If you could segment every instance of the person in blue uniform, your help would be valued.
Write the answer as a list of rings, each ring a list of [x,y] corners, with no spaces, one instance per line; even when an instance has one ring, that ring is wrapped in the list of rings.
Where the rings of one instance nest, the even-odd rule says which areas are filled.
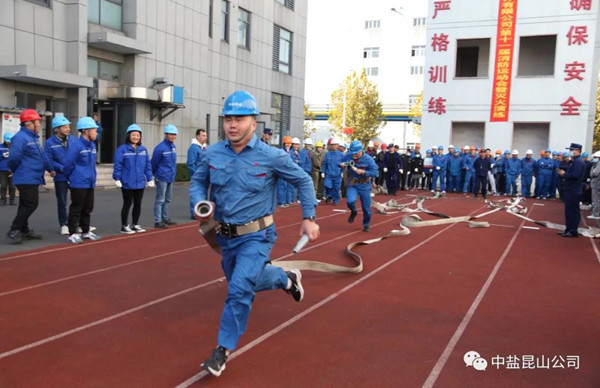
[[[521,193],[524,198],[529,198],[531,195],[531,186],[533,181],[533,177],[537,175],[537,163],[533,156],[533,152],[531,149],[527,149],[525,158],[521,159]]]
[[[340,144],[340,140],[334,137],[331,142],[332,149],[325,154],[322,165],[322,171],[325,175],[324,180],[324,185],[327,194],[326,199],[326,203],[332,202],[334,206],[338,204],[340,199],[341,180],[342,174],[342,169],[339,165],[341,162],[343,156],[342,152],[338,150],[338,145]]]
[[[539,186],[538,199],[548,199],[550,192],[550,188],[552,177],[553,172],[554,174],[555,165],[554,161],[551,157],[551,149],[546,149],[543,157],[539,159],[537,165],[538,165],[537,182],[536,187]]]
[[[34,109],[25,109],[20,115],[21,129],[12,137],[8,163],[8,168],[13,172],[13,181],[19,192],[19,204],[8,234],[8,244],[19,244],[24,240],[32,240],[41,239],[41,235],[34,233],[29,227],[29,218],[37,208],[39,203],[39,185],[44,184],[44,170],[48,171],[53,178],[55,175],[55,171],[43,152],[40,143],[41,117]]]
[[[69,183],[69,187],[71,192],[71,203],[69,208],[68,221],[69,234],[68,241],[75,244],[83,243],[83,239],[98,240],[101,238],[93,233],[90,229],[91,214],[94,206],[94,191],[96,183],[96,161],[97,154],[95,142],[97,135],[97,125],[91,117],[83,117],[78,120],[77,124],[77,128],[80,133],[80,137],[68,149],[64,162],[63,171]],[[82,234],[77,233],[77,226],[81,226]]]
[[[516,149],[514,149],[511,154],[511,158],[508,158],[505,165],[506,183],[505,189],[506,195],[516,196],[518,195],[517,188],[517,179],[521,172],[522,161],[518,157],[520,152]]]
[[[217,377],[224,369],[229,353],[237,348],[239,337],[245,332],[251,306],[257,292],[276,289],[284,289],[297,301],[301,301],[304,295],[300,270],[293,269],[286,273],[282,268],[270,264],[270,254],[277,237],[272,216],[274,209],[276,185],[278,179],[285,180],[298,189],[303,221],[299,233],[308,235],[311,241],[319,237],[319,228],[315,221],[316,201],[312,180],[284,151],[267,145],[259,140],[255,134],[257,123],[256,119],[260,112],[255,98],[247,91],[236,91],[226,99],[222,113],[224,130],[227,139],[209,146],[201,163],[192,178],[189,194],[195,203],[206,199],[210,187],[210,199],[215,205],[214,219],[218,222],[216,238],[222,253],[222,267],[228,282],[228,292],[221,318],[216,347],[210,357],[202,364],[202,368]]]
[[[0,145],[0,206],[7,205],[7,193],[9,198],[9,202],[11,206],[15,205],[16,188],[12,180],[12,173],[8,166],[8,160],[10,153],[11,140],[14,135],[10,132],[6,132],[3,136],[3,141]]]
[[[342,165],[347,166],[348,175],[347,186],[347,205],[351,212],[347,223],[353,223],[356,216],[357,216],[356,203],[357,198],[360,198],[363,212],[363,231],[368,232],[371,218],[371,186],[370,182],[371,178],[376,178],[379,174],[378,168],[372,157],[364,153],[361,141],[353,140],[350,145],[347,153],[342,159]],[[353,161],[353,165],[347,164]]]
[[[445,194],[446,184],[446,172],[447,160],[443,152],[443,146],[438,146],[437,153],[433,155],[433,178],[432,191],[437,191],[437,183],[439,179],[439,187],[442,193]]]
[[[78,138],[70,134],[70,126],[71,122],[64,116],[58,116],[53,118],[52,125],[55,134],[47,140],[45,144],[44,151],[48,160],[53,166],[56,172],[54,179],[55,194],[57,201],[58,220],[61,234],[65,236],[69,234],[67,214],[67,197],[69,185],[66,177],[63,172],[63,164],[68,150]]]
[[[121,209],[121,233],[126,234],[141,233],[147,231],[139,225],[139,220],[141,213],[141,205],[144,192],[146,185],[153,187],[155,186],[152,173],[152,169],[148,150],[142,144],[142,129],[135,123],[129,126],[126,131],[126,139],[125,143],[118,147],[115,153],[113,164],[113,178],[117,187],[121,188],[123,200],[123,205]],[[128,221],[129,210],[133,204],[131,227]]]
[[[169,207],[172,196],[173,183],[175,179],[176,171],[176,163],[177,159],[175,141],[179,131],[175,125],[169,124],[163,130],[164,136],[164,140],[154,148],[151,160],[152,172],[156,180],[156,191],[154,209],[154,228],[166,228],[171,225],[175,225],[177,223],[169,218]]]
[[[571,143],[569,149],[572,155],[572,160],[567,169],[559,169],[558,174],[563,180],[563,190],[565,209],[565,231],[557,233],[563,237],[578,237],[578,229],[581,217],[579,204],[583,191],[583,183],[585,172],[585,167],[581,155],[582,145],[575,143]]]

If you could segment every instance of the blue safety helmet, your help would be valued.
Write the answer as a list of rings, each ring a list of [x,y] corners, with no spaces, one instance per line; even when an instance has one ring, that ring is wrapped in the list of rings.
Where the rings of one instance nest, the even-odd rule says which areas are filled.
[[[557,156],[561,154],[557,151],[553,151],[555,152],[552,152],[552,156]]]
[[[225,101],[222,113],[223,116],[235,116],[260,115],[258,108],[257,102],[254,96],[249,93],[245,91],[234,91]]]
[[[438,150],[443,150],[444,148],[444,147],[440,145],[439,147],[438,145]]]
[[[127,133],[134,131],[138,131],[141,135],[142,131],[141,129],[136,123],[132,124],[127,128],[126,133]]]
[[[551,153],[552,152],[551,149],[547,148],[546,150],[545,148],[545,153]]]
[[[361,142],[357,140],[353,140],[350,144],[349,149],[348,148],[349,153],[353,155],[357,154],[363,150],[363,147]]]
[[[13,133],[9,132],[6,132],[3,136],[3,141],[9,143],[10,143],[13,136]]]
[[[508,150],[505,150],[504,153],[505,154],[509,154],[512,153]]]
[[[71,123],[66,117],[62,116],[57,116],[52,119],[52,128],[54,129],[62,126],[71,124]]]
[[[567,151],[568,152],[564,152],[563,154],[563,158],[566,158],[571,156],[571,153]]]
[[[426,154],[430,154],[431,153],[431,149],[427,149],[426,152]]]
[[[89,129],[93,129],[98,128],[98,126],[94,120],[90,117],[83,117],[78,120],[77,124],[77,128],[79,131],[83,131]]]
[[[588,158],[589,156],[588,152],[583,152],[581,155],[582,158]]]
[[[178,130],[176,126],[172,124],[170,124],[166,126],[165,125],[163,133],[166,134],[173,134],[178,135]]]

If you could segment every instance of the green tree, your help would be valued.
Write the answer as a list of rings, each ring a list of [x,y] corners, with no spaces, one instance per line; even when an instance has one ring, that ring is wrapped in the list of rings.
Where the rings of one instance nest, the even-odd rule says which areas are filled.
[[[331,98],[332,104],[332,108],[329,113],[329,121],[332,126],[332,132],[339,136],[348,140],[358,140],[365,144],[370,140],[379,135],[381,128],[386,124],[382,119],[382,104],[379,100],[378,91],[376,85],[369,81],[363,68],[359,76],[355,71],[345,79],[337,90],[333,92]],[[352,128],[352,134],[345,133],[345,128]]]
[[[303,125],[303,138],[306,139],[310,138],[316,131],[317,128],[314,126],[314,122],[315,116],[314,112],[310,111],[308,106],[305,102],[304,107],[304,117],[305,121]]]

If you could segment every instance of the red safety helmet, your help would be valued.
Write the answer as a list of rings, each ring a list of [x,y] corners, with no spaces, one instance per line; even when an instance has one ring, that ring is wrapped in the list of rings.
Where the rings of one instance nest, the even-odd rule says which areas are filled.
[[[26,109],[20,113],[20,122],[22,123],[30,121],[39,120],[41,120],[41,118],[37,112],[33,109]]]

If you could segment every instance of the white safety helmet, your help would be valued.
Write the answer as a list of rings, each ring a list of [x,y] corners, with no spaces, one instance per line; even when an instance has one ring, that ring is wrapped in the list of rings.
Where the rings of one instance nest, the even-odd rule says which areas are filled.
[[[591,157],[596,158],[600,158],[600,151],[597,151],[591,155],[593,156]]]
[[[455,147],[452,145],[450,145],[446,148],[450,149],[454,149]]]
[[[331,140],[331,144],[337,144],[337,145],[341,144],[340,140],[336,137],[333,137]]]
[[[374,147],[374,145],[373,141],[369,141],[368,144],[369,145],[366,147],[372,148],[370,147]]]
[[[529,148],[526,152],[526,155],[533,155],[533,151],[530,149]]]
[[[437,145],[433,145],[431,148],[431,150],[436,150],[437,152],[438,146]]]
[[[301,143],[299,139],[296,137],[295,136],[292,140],[292,144],[299,144]]]
[[[305,139],[304,144],[307,145],[313,145],[313,142],[311,138],[307,138],[309,139]]]
[[[519,153],[520,152],[516,149],[515,149],[512,151],[512,155],[518,155]]]
[[[469,151],[470,149],[471,148],[467,145],[466,144],[463,148],[464,151]]]

